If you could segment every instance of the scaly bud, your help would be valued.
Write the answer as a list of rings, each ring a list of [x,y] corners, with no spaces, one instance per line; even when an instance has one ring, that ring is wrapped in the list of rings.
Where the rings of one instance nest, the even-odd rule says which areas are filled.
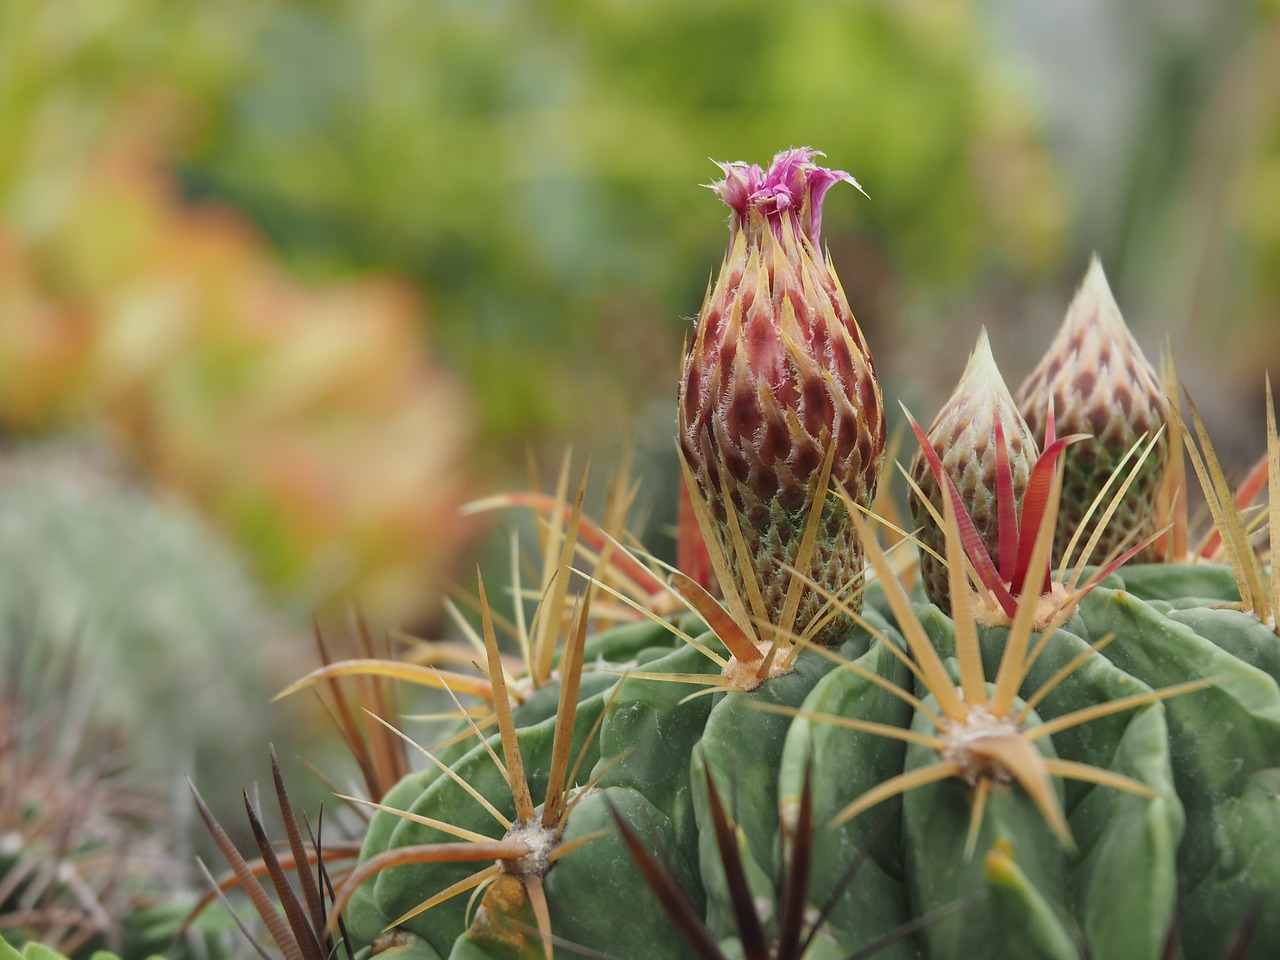
[[[997,367],[984,328],[956,389],[930,425],[927,439],[953,483],[981,541],[1004,582],[1014,580],[1011,565],[1017,561],[1018,525],[1024,492],[1039,453],[1035,439],[1019,411]],[[950,598],[946,565],[921,551],[921,575],[928,599],[950,614]],[[914,489],[908,501],[920,542],[941,554],[945,551],[943,534]],[[912,459],[910,475],[940,516],[943,512],[942,491],[922,447]]]
[[[1017,397],[1020,410],[1037,438],[1042,441],[1051,402],[1058,432],[1093,435],[1065,452],[1065,472],[1060,513],[1055,534],[1055,556],[1063,556],[1090,506],[1132,447],[1145,435],[1149,440],[1168,421],[1169,405],[1159,378],[1125,324],[1096,255],[1057,335],[1044,358],[1019,389]],[[1091,556],[1097,563],[1128,538],[1133,543],[1151,534],[1161,524],[1156,507],[1161,478],[1168,456],[1168,438],[1162,435],[1115,511]],[[1084,544],[1093,531],[1083,529],[1076,543]],[[1096,511],[1089,526],[1098,523]]]
[[[883,457],[885,434],[882,400],[871,357],[830,261],[820,249],[821,202],[828,188],[842,180],[858,185],[848,174],[814,165],[815,150],[795,149],[778,154],[768,170],[738,162],[720,165],[726,178],[711,186],[732,211],[730,244],[722,268],[700,311],[693,343],[685,356],[679,400],[679,431],[683,451],[713,516],[720,545],[728,556],[735,556],[733,525],[740,528],[770,620],[778,624],[807,517],[814,497],[825,498],[816,547],[801,573],[835,593],[862,571],[862,550],[838,495],[814,489],[832,447],[831,486],[842,485],[855,502],[868,506],[874,496]],[[817,591],[807,590],[790,630],[803,633],[825,603]],[[842,629],[823,629],[821,642],[839,642]]]

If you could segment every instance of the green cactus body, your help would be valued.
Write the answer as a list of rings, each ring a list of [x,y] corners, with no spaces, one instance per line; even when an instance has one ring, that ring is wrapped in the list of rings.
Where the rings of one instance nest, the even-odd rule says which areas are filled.
[[[544,878],[555,935],[575,944],[623,944],[657,960],[690,960],[690,954],[681,940],[668,936],[669,922],[659,903],[634,874],[630,858],[612,827],[614,810],[645,830],[656,844],[672,849],[674,838],[671,821],[636,788],[615,786],[602,789],[583,800],[575,810],[563,842],[569,843],[602,830],[606,834],[586,848],[565,856]],[[449,960],[484,958],[491,960],[515,960],[539,953],[534,915],[526,907],[500,917],[478,918],[447,954]],[[511,919],[520,922],[523,933],[504,943],[503,924],[509,929]],[[681,870],[681,879],[688,883],[694,882],[694,874]],[[493,924],[497,937],[482,928],[485,921]]]
[[[852,819],[823,833],[823,842],[817,846],[812,871],[812,897],[817,902],[838,891],[839,902],[831,916],[826,934],[840,949],[840,957],[873,941],[912,917],[902,857],[900,815],[880,824],[875,814]],[[813,762],[815,818],[818,823],[830,823],[852,796],[859,796],[903,769],[906,746],[900,742],[865,732],[836,727],[799,716],[791,724],[784,742],[779,775],[779,806],[784,824],[795,815],[806,768]],[[896,726],[910,725],[911,707],[864,676],[845,670],[828,672],[803,703],[813,713],[872,720]],[[900,688],[909,683],[909,675],[903,663],[878,642],[855,662],[865,670]],[[893,943],[880,955],[889,960],[905,960],[921,956],[912,942]],[[862,859],[849,884],[838,886],[851,864]],[[886,634],[905,647],[892,627]]]
[[[697,863],[696,845],[697,827],[694,813],[693,788],[688,777],[689,757],[702,732],[713,703],[708,697],[685,701],[694,688],[681,684],[655,681],[627,680],[617,695],[600,733],[602,766],[612,764],[599,783],[603,786],[631,787],[639,791],[670,819],[680,847],[672,852],[673,857],[686,856],[691,867]],[[675,651],[650,665],[654,672],[707,673],[709,680],[715,666],[691,647]]]
[[[1071,780],[1057,786],[1077,849],[1064,851],[1030,801],[1013,786],[992,793],[969,861],[964,856],[970,813],[969,787],[951,778],[911,792],[884,825],[875,809],[828,828],[844,806],[888,777],[927,763],[929,750],[815,720],[825,713],[920,730],[920,714],[870,680],[813,653],[801,656],[792,674],[765,682],[758,691],[687,699],[688,685],[637,679],[584,696],[579,707],[587,723],[609,703],[596,747],[598,769],[609,768],[592,795],[571,814],[565,841],[609,826],[612,805],[661,850],[722,943],[734,942],[733,908],[718,854],[708,837],[705,778],[709,775],[732,811],[752,888],[763,899],[775,898],[805,765],[813,761],[818,834],[810,897],[817,904],[836,891],[840,904],[807,955],[856,950],[908,920],[981,892],[983,898],[887,949],[886,957],[960,957],[981,946],[994,956],[1158,958],[1180,889],[1186,957],[1213,957],[1225,947],[1245,904],[1280,892],[1276,769],[1280,767],[1280,653],[1273,633],[1247,615],[1224,609],[1161,610],[1125,591],[1099,588],[1040,652],[1020,690],[1028,698],[1077,659],[1082,660],[1037,703],[1033,716],[1047,722],[1084,708],[1198,678],[1217,678],[1206,690],[1059,730],[1038,743],[1048,754],[1120,774],[1149,787],[1155,798]],[[686,954],[614,836],[581,847],[548,872],[545,883],[557,935],[615,956],[658,956],[651,943],[669,944],[673,958]],[[434,908],[408,924],[442,957],[527,955],[478,938],[459,902]],[[386,799],[389,803],[480,830],[485,816],[449,779],[413,774]],[[373,884],[372,898],[382,925],[457,879],[459,870],[424,867],[392,869]],[[906,667],[883,644],[864,635],[839,655],[899,687],[907,684]],[[365,846],[371,852],[432,838],[429,829],[378,813]],[[475,747],[454,768],[497,805],[508,789],[485,753]],[[521,730],[520,743],[531,781],[549,749],[552,719],[546,716]],[[711,662],[692,648],[679,648],[645,665],[651,672],[710,673]],[[954,657],[953,621],[926,604],[916,614],[941,656]],[[986,627],[980,637],[988,677],[995,675],[1009,630]],[[1225,585],[1214,569],[1172,571],[1201,591]],[[885,641],[902,644],[894,627],[869,607],[866,614]],[[627,942],[651,944],[637,953],[613,938],[618,917],[628,918]],[[838,879],[859,856],[865,857],[851,885],[837,891]],[[801,708],[797,717],[757,709],[760,701]],[[1088,648],[1108,632],[1117,636],[1101,653]],[[1156,571],[1135,567],[1135,581],[1154,580]],[[929,710],[937,705],[923,688],[915,690]]]
[[[366,913],[362,928],[379,925],[379,929],[412,910],[426,898],[471,874],[471,864],[430,864],[419,867],[388,870],[375,879],[361,904]],[[415,772],[391,792],[388,805],[439,820],[452,826],[492,836],[495,826],[492,816],[454,779],[437,772],[432,777]],[[516,817],[510,787],[483,745],[475,745],[451,765],[452,770],[508,817]],[[371,851],[454,840],[453,836],[423,824],[381,812],[371,820],[364,850]],[[457,897],[403,924],[445,956],[458,931],[466,928],[466,897]],[[557,717],[537,715],[525,726],[518,727],[521,753],[530,775],[531,791],[544,790]],[[586,745],[586,765],[589,769],[608,746],[609,734],[605,729],[598,740],[586,744],[586,733],[604,708],[607,691],[592,692],[598,678],[587,677],[581,689],[587,696],[579,702],[579,737],[572,746],[575,756]],[[502,743],[497,735],[490,737],[488,747],[502,757]],[[631,712],[613,710],[613,718],[631,717]],[[613,677],[599,676],[613,686]]]
[[[864,922],[832,921],[846,951],[854,950],[902,921],[977,893],[984,899],[929,927],[916,947],[898,944],[900,956],[1079,956],[1086,942],[1096,957],[1158,956],[1172,912],[1175,889],[1174,854],[1182,828],[1182,810],[1172,790],[1167,736],[1160,706],[1152,703],[1140,710],[1056,733],[1052,747],[1064,758],[1104,766],[1142,782],[1161,794],[1155,801],[1068,781],[1064,804],[1079,852],[1065,855],[1040,816],[1015,789],[992,795],[971,860],[964,858],[970,804],[966,785],[951,779],[909,793],[862,869],[870,871],[865,882],[845,889],[840,914]],[[841,773],[874,751],[881,763],[868,777],[871,784],[922,764],[928,751],[916,745],[905,748],[871,735],[797,720],[790,731],[784,764],[784,792],[793,796],[804,750],[850,759],[833,769],[820,767],[821,819],[831,819],[868,781],[843,786]],[[1037,705],[1042,717],[1049,720],[1085,705],[1132,694],[1143,687],[1098,655],[1091,656]],[[898,699],[873,691],[865,678],[835,670],[805,704],[815,712],[867,718],[895,718],[900,725],[911,726],[911,711]],[[815,898],[820,899],[866,839],[874,818],[868,812],[838,828],[830,864],[815,864]],[[1061,629],[1038,659],[1023,688],[1034,691],[1088,647],[1080,639]],[[935,608],[924,607],[919,617],[941,652],[951,650],[952,622]],[[1008,631],[993,627],[981,637],[988,670],[993,674]],[[890,660],[879,647],[863,661],[878,660],[881,670]]]
[[[762,704],[798,708],[817,683],[836,666],[832,660],[808,650],[798,657],[792,672],[768,682],[753,692],[729,692],[713,706],[692,756],[691,776],[698,824],[699,860],[707,894],[707,918],[712,930],[725,938],[733,934],[732,905],[710,819],[706,783],[709,776],[724,801],[732,808],[748,873],[759,880],[758,897],[775,898],[783,867],[779,860],[780,840],[778,789],[782,752],[791,717],[759,709]],[[842,647],[842,655],[852,657],[866,650],[870,637],[861,630]],[[742,744],[753,744],[749,756],[743,753]]]
[[[1126,566],[1122,573],[1115,576],[1115,586],[1119,586],[1143,600],[1196,605],[1210,607],[1240,603],[1240,593],[1231,569],[1225,565],[1202,563],[1171,563],[1167,564],[1140,564]]]
[[[658,960],[684,960],[690,955],[687,946],[671,935],[669,918],[642,882],[638,887],[631,858],[613,830],[612,810],[644,830],[655,845],[674,850],[677,836],[675,826],[637,788],[607,787],[600,794],[587,798],[573,813],[566,841],[598,831],[608,831],[599,841],[568,856],[547,875],[548,899],[552,902],[552,927],[571,942],[607,945],[622,943]],[[697,883],[696,864],[687,869],[676,863],[677,875],[683,884]],[[592,905],[609,904],[609,909],[592,909]]]
[[[1069,882],[1057,892],[1067,900],[1054,900],[1057,916],[1070,918],[1066,928],[1078,925],[1082,940],[1097,957],[1158,956],[1170,922],[1174,900],[1174,851],[1183,828],[1182,810],[1172,786],[1168,739],[1161,704],[1150,705],[1059,731],[1052,738],[1058,756],[1120,773],[1150,787],[1159,796],[1151,799],[1076,781],[1064,781],[1064,805],[1077,847],[1076,856],[1061,861]],[[1050,721],[1079,709],[1144,692],[1147,686],[1118,670],[1104,655],[1091,654],[1036,706],[1041,721]],[[1072,660],[1088,651],[1088,644],[1068,629],[1057,630],[1029,673],[1021,691],[1029,697]],[[983,651],[988,670],[993,673],[1008,632],[1002,627],[983,631]],[[940,648],[947,649],[952,625],[944,618],[926,609],[921,618]],[[1027,846],[1010,842],[1014,863],[1025,861]],[[1048,849],[1043,842],[1030,844],[1030,849]],[[1078,629],[1084,624],[1076,617],[1070,625]]]
[[[943,919],[923,931],[923,945],[931,959],[956,960],[983,952],[1003,956],[1036,957],[1070,960],[1073,954],[1071,937],[1066,933],[1065,857],[1038,811],[1018,791],[998,791],[988,803],[977,843],[979,849],[996,851],[1009,865],[993,877],[981,856],[965,861],[966,834],[969,826],[968,789],[962,782],[947,780],[912,791],[904,797],[902,815],[905,860],[912,902],[920,912],[934,911],[976,890],[988,887],[988,898],[958,914]],[[932,757],[928,749],[914,744],[906,748],[905,771],[923,767]],[[912,727],[922,732],[928,728],[917,719]],[[926,699],[925,705],[937,710],[937,703]]]
[[[705,591],[689,601],[677,574],[671,585],[703,618],[668,630],[659,623],[615,627],[564,649],[583,653],[571,752],[586,759],[565,793],[567,809],[536,871],[521,865],[526,853],[502,854],[471,903],[461,894],[394,926],[399,918],[476,871],[474,862],[394,865],[366,883],[349,907],[359,949],[376,942],[407,960],[540,958],[552,936],[611,959],[838,960],[874,946],[889,960],[969,960],[974,957],[1121,960],[1162,960],[1176,938],[1183,960],[1219,960],[1253,914],[1253,938],[1232,957],[1271,960],[1280,937],[1280,637],[1242,605],[1234,572],[1209,563],[1133,566],[1059,572],[1050,562],[1061,491],[1073,492],[1072,459],[1057,477],[1060,451],[1082,439],[1024,425],[1001,385],[995,410],[969,406],[970,390],[927,437],[926,499],[937,506],[927,590],[940,604],[909,596],[860,509],[877,480],[861,476],[837,519],[853,528],[822,532],[858,546],[844,558],[815,554],[830,575],[792,579],[787,549],[753,534],[751,557],[717,558],[727,617]],[[811,650],[780,626],[750,684],[735,686],[730,663],[745,647],[729,633],[777,613],[767,595],[806,584],[805,604],[818,609],[865,557],[878,581],[843,607],[839,642],[814,634]],[[681,439],[707,515],[723,522],[743,513],[743,490],[764,499],[766,471],[721,475],[708,438],[726,439],[721,408],[695,377],[682,399]],[[575,700],[552,681],[515,708],[504,735],[519,751],[531,793],[548,792],[558,724]],[[386,796],[387,806],[497,838],[495,818],[451,777],[434,771],[411,774]],[[510,819],[521,802],[487,750],[469,741],[448,755],[452,770]],[[396,849],[454,840],[448,832],[383,811],[374,816],[361,854],[366,863]],[[1153,500],[1150,473],[1134,470],[1133,499],[1114,504],[1120,544]],[[868,451],[858,469],[879,458],[878,388],[868,379]],[[983,341],[971,371],[990,394],[999,378]],[[687,368],[697,375],[721,355],[704,348]],[[503,671],[486,621],[491,680]],[[966,490],[981,490],[981,510],[964,501]],[[1037,460],[1036,428],[1051,438]],[[556,665],[569,678],[576,663],[565,655]],[[1156,403],[1137,435],[1157,425]],[[778,345],[751,341],[762,357]],[[507,719],[493,683],[500,726]],[[501,736],[488,745],[505,758]]]
[[[1120,639],[1108,649],[1109,657],[1130,675],[1156,686],[1201,677],[1214,679],[1212,686],[1194,696],[1167,703],[1171,753],[1176,787],[1187,812],[1188,832],[1179,850],[1178,865],[1185,896],[1182,904],[1184,949],[1187,956],[1211,956],[1222,950],[1243,905],[1259,901],[1272,907],[1263,911],[1257,942],[1280,945],[1280,914],[1274,908],[1280,893],[1280,730],[1280,692],[1275,674],[1253,665],[1256,659],[1275,670],[1277,636],[1257,623],[1258,631],[1239,631],[1239,625],[1214,622],[1223,611],[1201,609],[1166,615],[1127,592],[1100,589],[1082,605],[1082,614],[1092,633],[1115,632]],[[1209,628],[1205,634],[1198,633],[1185,619]]]

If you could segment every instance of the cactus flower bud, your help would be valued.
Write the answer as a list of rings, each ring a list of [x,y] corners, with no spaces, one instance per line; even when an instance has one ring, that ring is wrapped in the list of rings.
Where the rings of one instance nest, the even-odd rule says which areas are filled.
[[[794,149],[778,154],[767,171],[744,163],[721,164],[725,178],[711,186],[732,211],[729,248],[719,274],[699,313],[693,342],[684,360],[679,402],[679,432],[683,453],[710,508],[724,552],[733,556],[731,526],[740,527],[769,616],[778,624],[801,537],[814,497],[825,498],[816,548],[802,573],[831,592],[838,592],[862,570],[862,550],[838,495],[815,489],[829,451],[832,457],[831,479],[860,504],[869,505],[875,494],[885,443],[883,403],[870,354],[831,263],[820,247],[822,200],[828,189],[841,180],[858,185],[848,174],[816,166],[812,149]],[[819,592],[807,589],[791,630],[802,633],[825,604]],[[820,642],[839,642],[841,629],[824,628]]]
[[[927,439],[953,483],[985,549],[1006,583],[1014,578],[1010,567],[1017,559],[1018,530],[1017,521],[1030,475],[1039,453],[1035,439],[1019,411],[997,367],[984,328],[956,389],[928,428]],[[927,597],[945,611],[950,612],[948,576],[944,563],[922,551],[921,574]],[[914,489],[909,496],[909,506],[921,543],[944,554],[943,535]],[[917,486],[941,515],[943,494],[922,446],[912,460],[910,473]]]
[[[1059,518],[1055,534],[1054,554],[1062,557],[1088,509],[1128,452],[1144,434],[1150,439],[1169,419],[1169,405],[1158,376],[1124,323],[1099,261],[1095,256],[1048,352],[1017,392],[1018,406],[1037,439],[1043,438],[1051,401],[1058,431],[1093,435],[1065,452],[1065,473]],[[1098,542],[1093,556],[1100,560],[1128,538],[1135,541],[1149,536],[1159,525],[1157,503],[1161,478],[1168,456],[1168,438],[1162,435],[1138,472]],[[1078,542],[1083,542],[1094,531],[1084,529]]]

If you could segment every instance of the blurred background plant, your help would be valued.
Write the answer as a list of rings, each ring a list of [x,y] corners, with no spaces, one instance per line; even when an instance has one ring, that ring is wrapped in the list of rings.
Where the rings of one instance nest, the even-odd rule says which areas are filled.
[[[151,482],[186,495],[247,548],[264,580],[303,611],[343,595],[410,617],[430,611],[430,584],[439,581],[463,535],[455,514],[471,420],[460,384],[429,359],[423,334],[421,300],[404,282],[374,276],[306,283],[284,271],[255,228],[225,205],[187,204],[178,192],[171,161],[202,125],[191,117],[226,93],[235,25],[194,8],[112,3],[6,7],[4,130],[13,150],[0,190],[6,211],[0,237],[6,321],[0,334],[0,406],[9,429],[26,434],[89,424],[107,429]]]
[[[183,860],[190,847],[176,832],[165,811],[163,781],[131,768],[121,729],[99,715],[84,655],[83,634],[58,650],[38,643],[31,620],[15,615],[0,631],[0,767],[5,773],[0,779],[0,943],[34,941],[71,956],[85,957],[103,948],[128,956],[147,956],[163,950],[176,960],[220,958],[232,929],[226,914],[211,912],[179,938],[184,913],[195,900],[192,866]]]
[[[180,503],[162,501],[139,490],[106,451],[81,443],[59,442],[8,451],[0,469],[0,627],[8,629],[0,647],[31,647],[31,658],[76,658],[79,691],[64,702],[94,701],[86,723],[97,730],[110,729],[129,766],[145,777],[173,775],[239,778],[241,757],[260,746],[271,719],[270,695],[291,677],[300,654],[297,629],[246,570],[241,557]],[[21,627],[21,641],[13,637],[13,623]]]
[[[805,4],[781,17],[767,2],[454,3],[395,0],[174,5],[142,0],[5,5],[0,92],[0,269],[4,274],[0,351],[0,419],[21,434],[105,423],[148,476],[185,493],[249,550],[262,574],[304,608],[346,591],[397,620],[432,610],[432,587],[466,541],[453,517],[463,484],[500,478],[528,442],[546,451],[572,441],[606,450],[634,432],[667,462],[671,383],[681,340],[724,239],[705,225],[716,207],[698,186],[715,173],[707,158],[764,160],[782,145],[812,143],[861,179],[872,201],[849,195],[829,205],[825,235],[891,390],[933,404],[933,383],[953,381],[963,352],[934,332],[987,323],[1014,377],[1037,356],[1092,248],[1099,251],[1130,321],[1155,351],[1169,328],[1194,385],[1198,368],[1250,370],[1226,389],[1253,398],[1261,353],[1278,353],[1280,213],[1275,212],[1280,123],[1276,18],[1260,4],[1128,4],[876,2]]]
[[[761,0],[606,0],[533,4],[496,0],[225,0],[215,4],[128,0],[0,3],[0,453],[23,466],[4,487],[5,604],[55,612],[52,635],[79,616],[101,636],[87,645],[145,688],[143,662],[189,648],[188,676],[222,670],[227,690],[209,699],[266,740],[282,726],[262,692],[303,671],[293,642],[311,613],[359,597],[374,623],[436,631],[442,584],[475,553],[478,532],[456,515],[460,503],[518,480],[525,446],[546,464],[566,445],[612,457],[633,436],[655,529],[674,512],[673,401],[679,348],[723,247],[709,159],[763,161],[785,146],[812,144],[861,181],[872,199],[847,191],[828,201],[823,231],[888,393],[927,417],[954,382],[982,323],[1010,380],[1022,379],[1056,328],[1091,251],[1099,253],[1130,327],[1153,357],[1167,334],[1225,458],[1254,460],[1263,369],[1280,369],[1280,24],[1274,2],[861,0],[781,6]],[[193,509],[213,565],[248,563],[245,591],[213,576],[213,607],[185,602],[190,571],[143,516]],[[182,688],[136,696],[122,679],[112,715],[172,719]],[[115,630],[101,600],[145,611],[169,604],[166,624]],[[229,758],[241,755],[234,736],[218,730]],[[102,498],[102,450],[112,495]]]

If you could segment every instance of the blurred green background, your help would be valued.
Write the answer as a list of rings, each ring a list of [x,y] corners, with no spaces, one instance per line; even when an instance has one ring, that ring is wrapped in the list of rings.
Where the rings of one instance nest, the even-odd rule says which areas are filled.
[[[0,3],[0,428],[10,461],[54,440],[105,447],[128,484],[201,515],[213,535],[230,542],[283,621],[300,633],[311,611],[357,595],[378,624],[434,625],[443,581],[469,568],[481,532],[455,515],[459,503],[521,482],[526,448],[547,468],[566,445],[609,459],[634,437],[655,527],[671,514],[675,382],[681,345],[723,251],[726,213],[703,186],[718,174],[710,159],[765,162],[780,148],[810,144],[860,180],[871,199],[844,188],[828,197],[825,239],[892,399],[929,418],[954,383],[982,323],[1011,384],[1025,376],[1051,338],[1092,251],[1099,253],[1129,324],[1154,360],[1167,337],[1221,447],[1251,461],[1261,448],[1262,373],[1280,369],[1280,27],[1273,4],[1208,0],[1037,0],[766,3],[674,0],[518,3],[514,0],[5,0]],[[95,602],[59,582],[41,603],[74,605],[92,625]],[[276,680],[293,679],[300,663],[265,642]],[[11,525],[32,512],[10,496]],[[73,473],[96,459],[65,457]]]

